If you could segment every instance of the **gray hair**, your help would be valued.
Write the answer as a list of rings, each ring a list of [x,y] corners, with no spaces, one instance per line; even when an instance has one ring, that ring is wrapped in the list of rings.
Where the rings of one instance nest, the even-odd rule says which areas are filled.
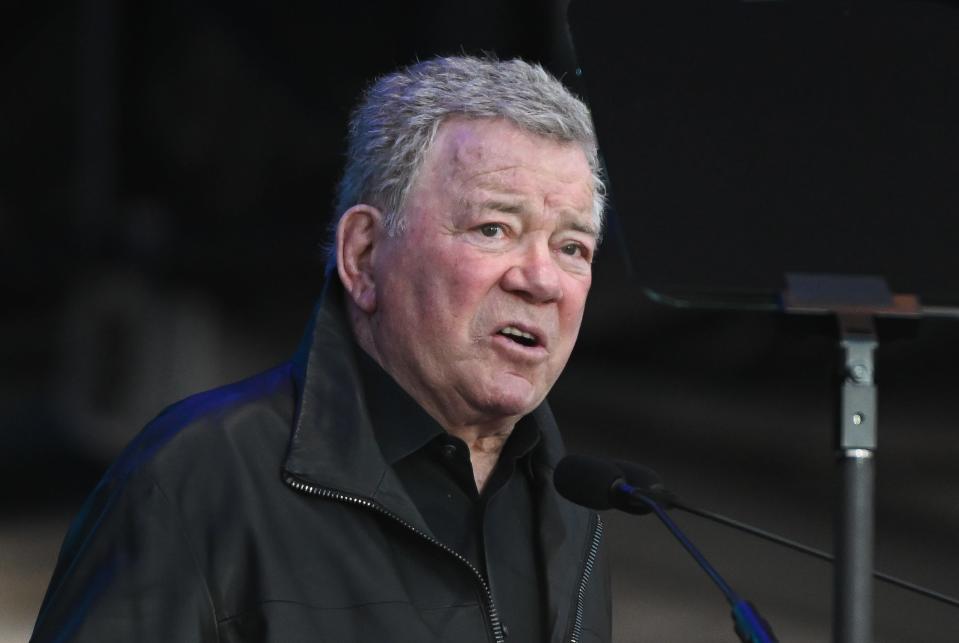
[[[389,235],[395,235],[404,229],[402,214],[404,203],[441,124],[452,115],[470,118],[505,118],[526,131],[559,141],[580,144],[586,156],[593,178],[593,208],[598,230],[602,226],[605,197],[595,134],[587,106],[539,65],[516,59],[504,61],[462,56],[431,59],[415,64],[380,78],[367,89],[351,114],[345,170],[337,188],[331,238],[335,237],[336,220],[353,205],[364,203],[378,207],[384,214],[384,224]],[[328,267],[335,265],[335,241],[328,250]]]

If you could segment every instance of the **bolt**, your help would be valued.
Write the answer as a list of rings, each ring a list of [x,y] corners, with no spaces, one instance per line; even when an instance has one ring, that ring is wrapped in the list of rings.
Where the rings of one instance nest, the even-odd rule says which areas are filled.
[[[868,383],[870,376],[870,371],[865,365],[857,363],[851,366],[850,371],[850,375],[853,380],[858,383]]]
[[[853,414],[852,418],[854,425],[858,425],[857,426],[862,424],[864,420],[864,418],[863,414],[857,412]]]

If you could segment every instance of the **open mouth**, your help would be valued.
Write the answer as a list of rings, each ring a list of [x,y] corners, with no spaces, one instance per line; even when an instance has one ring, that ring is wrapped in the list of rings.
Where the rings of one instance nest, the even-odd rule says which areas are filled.
[[[536,346],[540,343],[533,334],[524,331],[512,326],[507,326],[499,331],[499,334],[504,336],[514,342],[526,347],[532,347]]]

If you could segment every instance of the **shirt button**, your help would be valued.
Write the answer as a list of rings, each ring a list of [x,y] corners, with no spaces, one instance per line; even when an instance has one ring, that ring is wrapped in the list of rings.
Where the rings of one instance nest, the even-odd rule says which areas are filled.
[[[444,458],[449,460],[453,459],[456,455],[458,451],[456,445],[452,444],[444,444],[441,448],[441,453]]]

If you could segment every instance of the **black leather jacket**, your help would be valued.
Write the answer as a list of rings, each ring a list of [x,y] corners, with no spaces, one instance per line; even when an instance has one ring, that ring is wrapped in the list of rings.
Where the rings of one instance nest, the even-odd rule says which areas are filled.
[[[506,638],[484,578],[462,557],[434,537],[380,453],[373,436],[336,287],[318,307],[299,352],[291,362],[243,382],[186,399],[164,410],[130,445],[97,486],[67,535],[31,641],[58,641],[164,643],[197,641],[302,642],[503,642]],[[546,404],[534,411],[545,436],[533,456],[552,643],[610,641],[609,579],[599,516],[560,499],[552,485],[552,469],[564,450]]]

